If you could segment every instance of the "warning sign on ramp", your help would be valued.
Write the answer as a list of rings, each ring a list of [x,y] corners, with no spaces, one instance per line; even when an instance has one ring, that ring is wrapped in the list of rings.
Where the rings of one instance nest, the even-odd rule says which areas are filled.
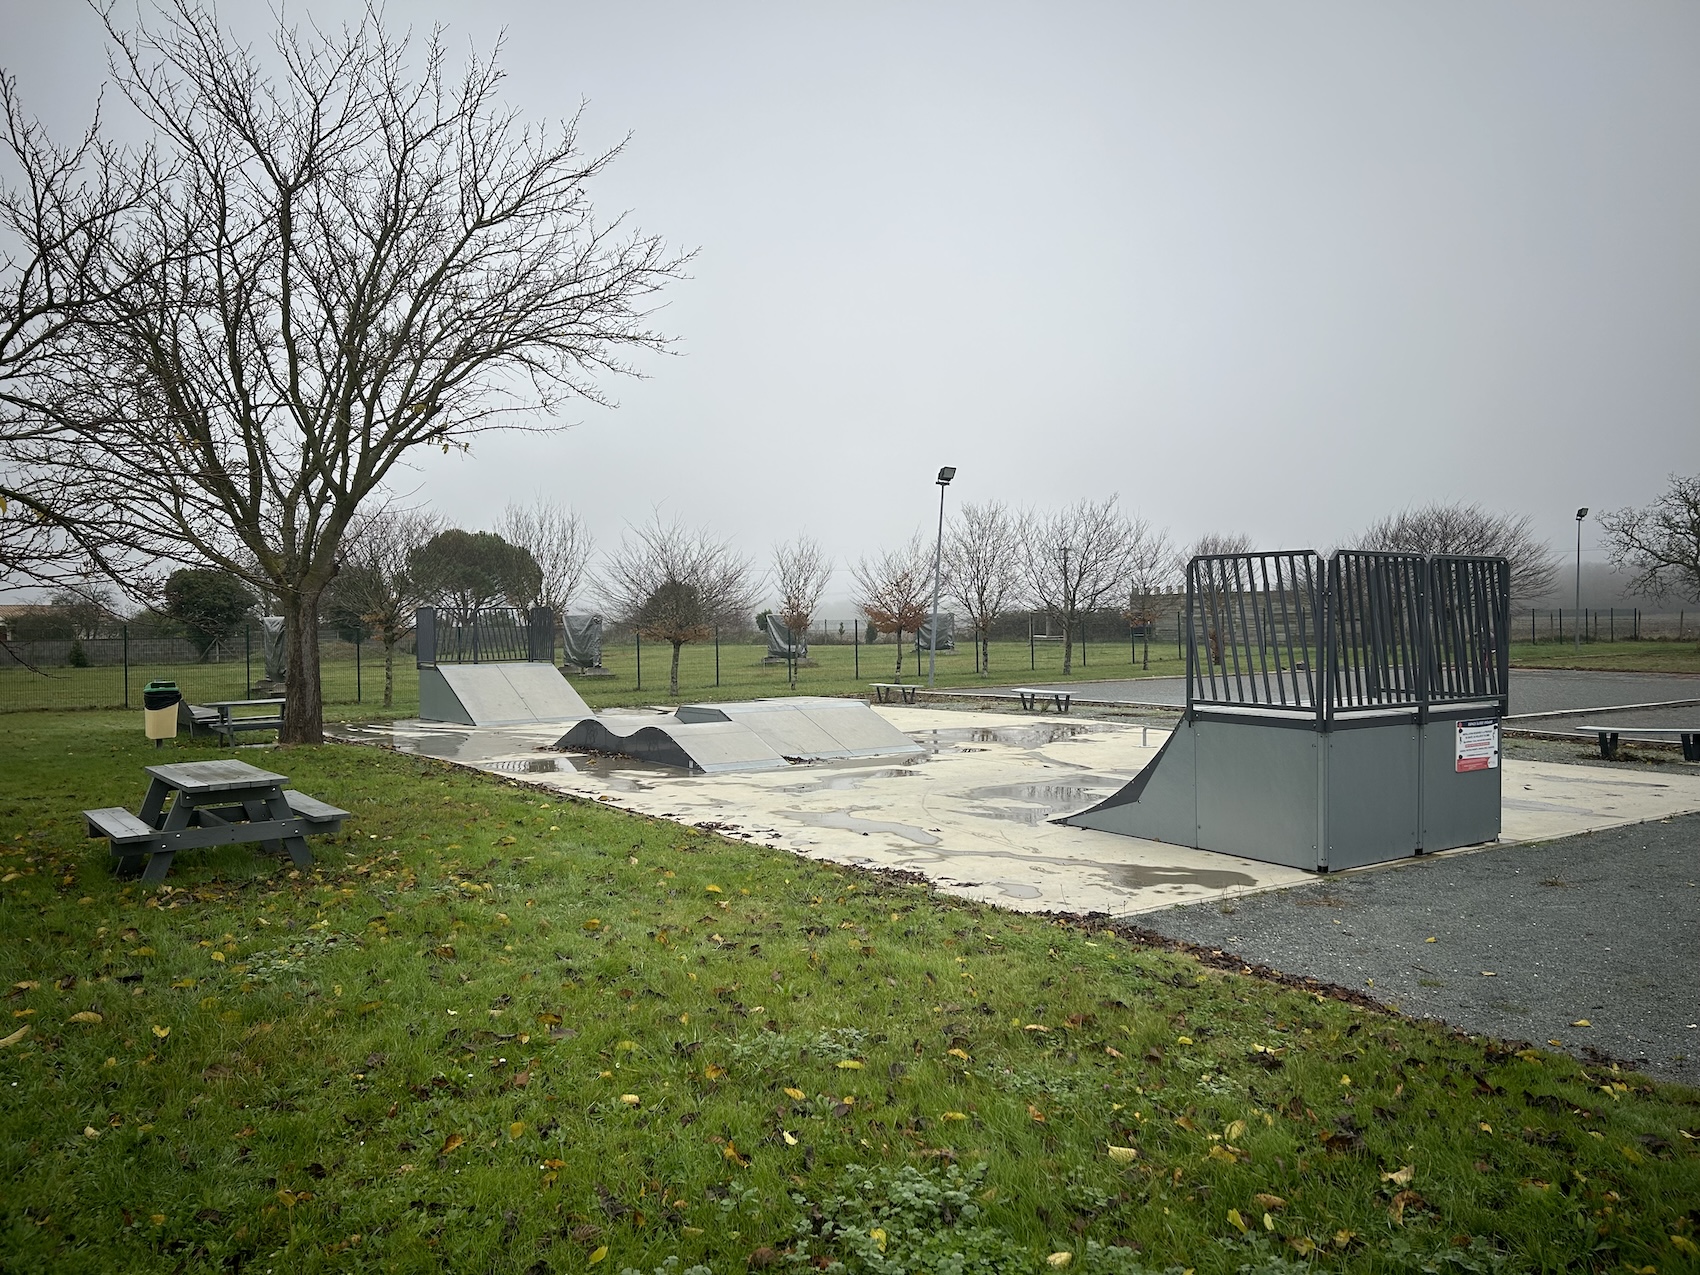
[[[1495,769],[1500,765],[1500,732],[1498,719],[1481,719],[1459,720],[1456,724],[1456,737],[1455,770],[1460,773],[1469,771]]]

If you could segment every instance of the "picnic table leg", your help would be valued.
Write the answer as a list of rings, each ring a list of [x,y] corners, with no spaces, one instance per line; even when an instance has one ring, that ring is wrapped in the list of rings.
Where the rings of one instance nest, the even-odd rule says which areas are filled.
[[[142,884],[153,885],[164,881],[170,869],[174,853],[172,849],[160,849],[152,852],[149,856],[141,878]]]
[[[1617,732],[1597,731],[1599,748],[1602,759],[1613,760],[1617,759],[1619,738]]]
[[[255,799],[247,799],[243,807],[249,822],[261,822],[271,817],[271,808],[269,800]],[[271,854],[281,854],[285,850],[282,840],[274,839],[260,843],[264,851]]]
[[[1700,733],[1689,733],[1681,736],[1684,760],[1694,762],[1700,762]]]
[[[296,835],[282,839],[282,848],[287,851],[295,867],[301,870],[310,870],[313,863],[311,851],[304,836]],[[293,818],[293,812],[280,787],[274,787],[265,797],[265,804],[272,818],[280,820]]]
[[[165,799],[170,790],[163,780],[152,776],[149,788],[138,815],[143,822],[157,829]]]

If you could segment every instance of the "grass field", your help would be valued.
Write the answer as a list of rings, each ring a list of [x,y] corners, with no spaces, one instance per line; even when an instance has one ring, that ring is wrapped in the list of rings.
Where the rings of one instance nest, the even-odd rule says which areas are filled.
[[[1700,1096],[1536,1047],[1500,1045],[1146,947],[1103,926],[1006,914],[879,878],[396,754],[341,745],[245,754],[354,816],[305,874],[239,847],[183,856],[157,891],[111,877],[103,844],[83,838],[78,809],[137,801],[147,750],[129,713],[13,716],[0,812],[0,959],[10,1014],[0,1038],[0,1266],[19,1271],[739,1272],[749,1269],[1014,1272],[1688,1270],[1696,1262]]]

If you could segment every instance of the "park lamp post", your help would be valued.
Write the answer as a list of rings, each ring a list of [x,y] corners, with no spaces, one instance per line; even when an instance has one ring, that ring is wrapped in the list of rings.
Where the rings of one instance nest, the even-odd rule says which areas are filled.
[[[955,467],[946,466],[940,468],[936,481],[940,489],[938,535],[935,551],[935,568],[929,639],[929,658],[928,687],[933,688],[935,681],[936,652],[942,561],[942,536],[945,490],[957,472]]]
[[[1589,507],[1579,507],[1576,513],[1577,534],[1576,545],[1575,573],[1576,611],[1574,630],[1574,648],[1579,652],[1580,646],[1582,615],[1580,599],[1580,559],[1582,524],[1589,512]]]

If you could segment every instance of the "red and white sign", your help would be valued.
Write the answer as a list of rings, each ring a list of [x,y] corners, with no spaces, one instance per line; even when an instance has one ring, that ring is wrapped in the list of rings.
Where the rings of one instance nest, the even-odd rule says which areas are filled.
[[[1498,719],[1459,720],[1457,724],[1455,772],[1463,772],[1498,768],[1500,759],[1500,735]]]

